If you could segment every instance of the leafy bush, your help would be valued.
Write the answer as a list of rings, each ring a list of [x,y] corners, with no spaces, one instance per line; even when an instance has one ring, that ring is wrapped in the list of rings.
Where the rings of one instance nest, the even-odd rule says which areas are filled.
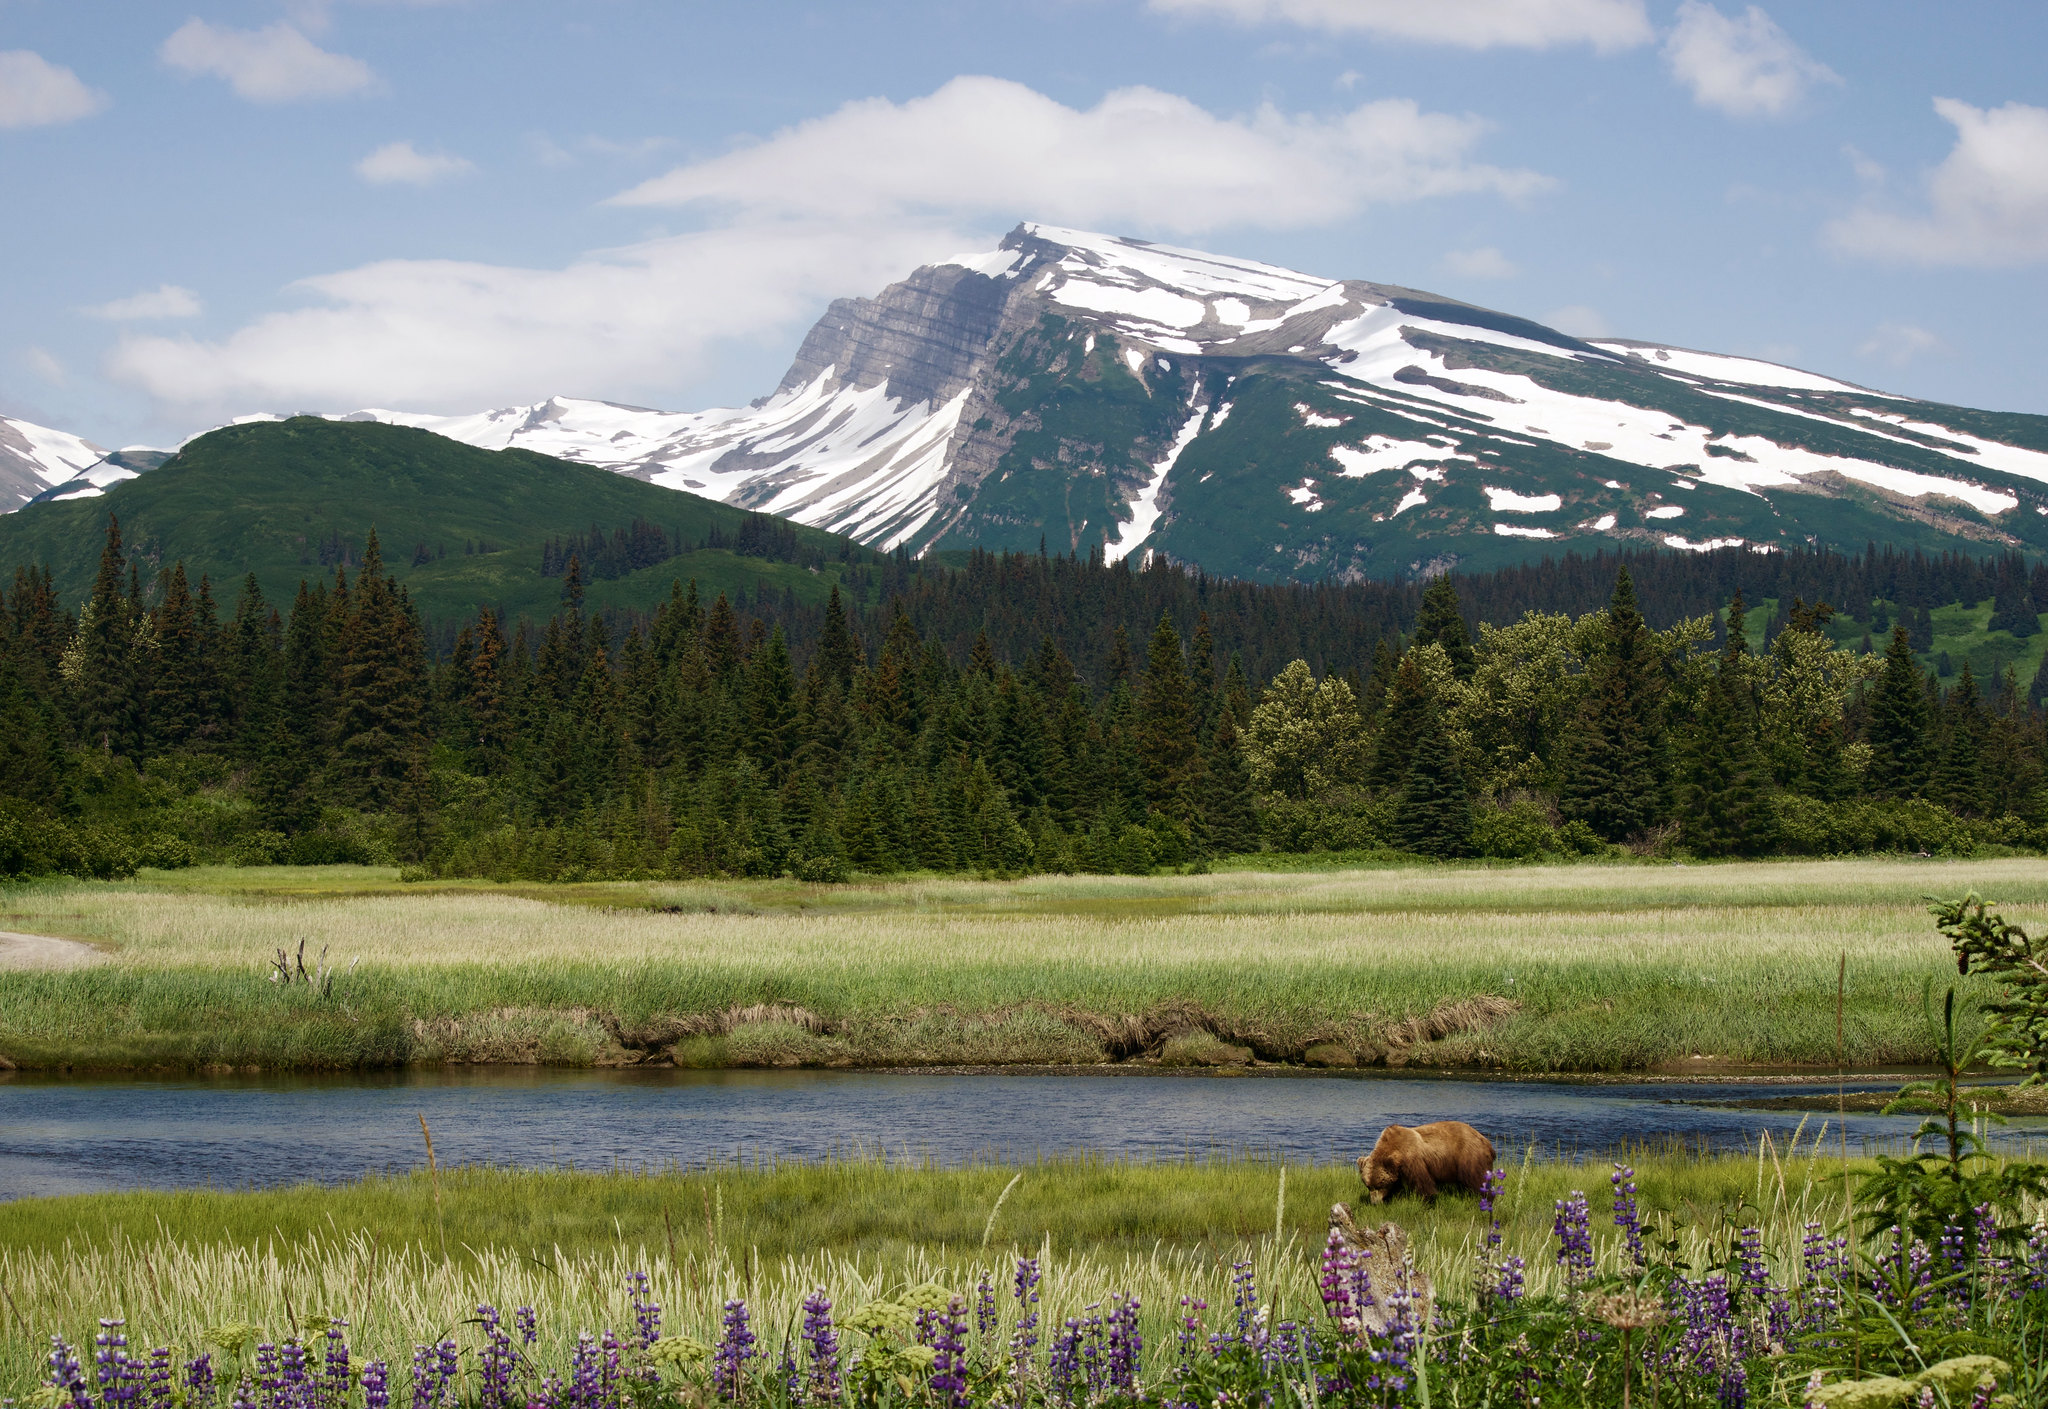
[[[1563,850],[1557,834],[1550,824],[1547,810],[1535,799],[1517,798],[1504,806],[1475,808],[1473,816],[1473,847],[1478,856],[1499,859],[1531,859]]]

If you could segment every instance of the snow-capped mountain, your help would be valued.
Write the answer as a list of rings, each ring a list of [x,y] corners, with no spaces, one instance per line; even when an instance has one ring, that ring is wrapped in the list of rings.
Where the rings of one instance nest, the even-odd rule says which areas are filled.
[[[0,415],[0,512],[10,511],[87,472],[107,455],[106,451],[77,436]]]
[[[970,546],[1162,554],[1231,576],[1272,579],[1410,575],[1453,565],[1482,568],[1564,547],[1862,545],[1868,538],[1940,546],[2048,548],[2048,417],[1990,413],[1915,401],[1765,362],[1620,339],[1580,340],[1527,320],[1411,289],[1316,277],[1256,262],[1028,223],[997,248],[922,268],[874,298],[838,300],[810,332],[776,392],[750,407],[677,414],[570,398],[462,417],[356,412],[492,448],[515,446],[610,469],[912,552]]]

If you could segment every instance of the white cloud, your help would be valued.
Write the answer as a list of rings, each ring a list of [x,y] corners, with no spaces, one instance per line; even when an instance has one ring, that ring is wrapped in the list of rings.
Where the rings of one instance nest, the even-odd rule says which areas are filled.
[[[1543,324],[1573,337],[1586,338],[1614,336],[1614,330],[1606,318],[1597,310],[1585,305],[1570,305],[1545,313],[1540,320]]]
[[[1674,76],[1691,91],[1696,103],[1738,117],[1779,116],[1790,110],[1814,84],[1841,82],[1835,73],[1806,54],[1761,8],[1752,4],[1740,18],[1727,16],[1703,0],[1686,0],[1679,8],[1677,23],[1663,49]]]
[[[201,300],[191,290],[166,283],[156,289],[82,309],[87,316],[116,321],[132,321],[154,319],[177,319],[197,316],[202,310]]]
[[[1935,333],[1915,325],[1889,322],[1879,326],[1858,349],[1859,356],[1883,361],[1896,368],[1902,368],[1921,355],[1949,351],[1947,344]]]
[[[1446,270],[1455,276],[1468,279],[1501,279],[1513,277],[1520,272],[1518,267],[1498,249],[1490,246],[1467,250],[1446,252],[1441,261]]]
[[[1553,184],[1541,174],[1471,163],[1467,156],[1487,127],[1481,119],[1423,112],[1411,99],[1376,100],[1334,119],[1286,115],[1267,104],[1247,118],[1216,117],[1185,98],[1142,87],[1113,90],[1093,109],[1078,112],[1008,79],[961,76],[927,97],[896,104],[882,98],[858,101],[736,152],[677,168],[613,198],[624,205],[724,207],[754,214],[792,214],[841,219],[897,217],[924,211],[1024,214],[1053,222],[1183,234],[1225,227],[1301,228],[1342,219],[1367,206],[1470,191],[1521,197]]]
[[[857,103],[731,154],[680,167],[617,198],[628,206],[691,205],[697,231],[593,253],[555,270],[452,261],[391,260],[304,280],[293,287],[317,305],[265,314],[221,340],[127,333],[109,360],[113,376],[187,412],[380,406],[445,411],[532,401],[557,393],[667,405],[741,344],[783,349],[830,298],[874,291],[917,266],[964,248],[987,247],[1021,216],[1144,234],[1230,227],[1298,228],[1346,220],[1364,206],[1466,191],[1518,196],[1545,188],[1548,177],[1472,164],[1468,154],[1485,129],[1477,119],[1426,114],[1410,102],[1376,102],[1334,119],[1292,118],[1267,109],[1241,120],[1215,117],[1183,99],[1145,89],[1116,92],[1091,111],[1074,111],[1012,82],[961,78],[925,100]]]
[[[2048,260],[2048,109],[2012,101],[1997,109],[1980,109],[1954,99],[1935,98],[1934,110],[1957,129],[1956,145],[1927,180],[1927,211],[1909,216],[1867,205],[1832,223],[1825,232],[1828,242],[1843,252],[1867,257],[1933,265],[2011,266]]]
[[[534,401],[558,393],[662,404],[678,387],[713,371],[720,351],[742,341],[782,347],[792,330],[833,297],[873,290],[980,237],[978,232],[928,223],[909,227],[850,226],[821,221],[753,223],[592,253],[561,269],[529,269],[460,261],[390,260],[301,281],[292,291],[315,295],[325,306],[270,313],[218,341],[128,333],[109,359],[110,374],[166,403],[219,414],[260,408],[350,410],[372,405],[439,412]]]
[[[0,51],[0,130],[63,124],[90,116],[104,108],[108,102],[106,95],[88,87],[70,68],[51,63],[31,50]]]
[[[1647,43],[1653,33],[1640,0],[1149,0],[1152,10],[1169,14],[1218,17],[1244,24],[1279,22],[1336,33],[1364,33],[1379,37],[1478,49],[1498,47],[1546,48],[1554,45],[1589,44],[1602,53]]]
[[[408,140],[399,140],[379,147],[356,163],[355,170],[361,178],[374,184],[407,184],[424,186],[475,170],[473,163],[461,157],[443,153],[421,152]]]
[[[23,354],[23,359],[32,371],[46,382],[60,387],[68,382],[67,370],[59,359],[40,346],[29,346]]]
[[[187,75],[219,77],[229,83],[238,96],[253,102],[268,103],[343,96],[369,87],[375,80],[369,67],[357,59],[321,49],[291,24],[280,22],[255,31],[213,26],[195,17],[172,34],[161,46],[160,57],[169,66]]]

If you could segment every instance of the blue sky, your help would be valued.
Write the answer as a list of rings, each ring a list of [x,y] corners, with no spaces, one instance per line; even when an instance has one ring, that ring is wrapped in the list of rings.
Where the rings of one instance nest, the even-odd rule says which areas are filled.
[[[115,444],[168,442],[234,413],[383,407],[452,412],[575,394],[677,410],[743,401],[772,390],[804,330],[833,296],[868,294],[923,261],[992,243],[1020,218],[1103,229],[1449,294],[1567,327],[1773,358],[1868,384],[1966,404],[2048,413],[2048,5],[1874,0],[1743,5],[1716,0],[992,0],[970,3],[703,4],[656,0],[0,0],[0,411]]]

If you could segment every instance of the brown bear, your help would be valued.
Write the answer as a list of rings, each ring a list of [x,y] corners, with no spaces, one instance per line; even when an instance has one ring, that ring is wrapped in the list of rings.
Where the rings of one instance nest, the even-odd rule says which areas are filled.
[[[1403,1186],[1426,1199],[1433,1199],[1442,1186],[1461,1187],[1477,1193],[1494,1161],[1494,1149],[1489,1139],[1465,1122],[1443,1121],[1412,1127],[1393,1125],[1384,1128],[1370,1154],[1358,1157],[1357,1168],[1371,1203],[1379,1203]]]

